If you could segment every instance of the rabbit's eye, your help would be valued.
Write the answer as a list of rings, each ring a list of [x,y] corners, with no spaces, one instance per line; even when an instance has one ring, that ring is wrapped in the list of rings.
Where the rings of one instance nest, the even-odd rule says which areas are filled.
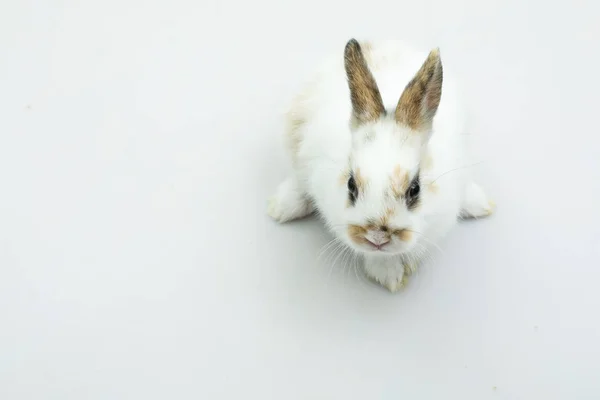
[[[349,198],[352,204],[354,204],[358,195],[358,188],[354,179],[353,175],[351,175],[348,181],[347,185],[349,194]]]
[[[414,208],[416,205],[419,199],[420,189],[420,185],[419,176],[417,175],[413,180],[411,184],[406,193],[406,200],[408,208]]]

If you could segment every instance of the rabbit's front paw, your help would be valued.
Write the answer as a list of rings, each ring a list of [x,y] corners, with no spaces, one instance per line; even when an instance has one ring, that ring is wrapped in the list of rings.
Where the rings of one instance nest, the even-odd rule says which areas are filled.
[[[398,257],[374,256],[366,256],[364,269],[367,276],[368,277],[387,289],[391,292],[396,292],[405,287],[410,272],[405,273],[405,267],[402,261]]]
[[[307,199],[305,194],[298,184],[294,177],[289,177],[280,184],[274,196],[269,199],[267,211],[269,216],[273,218],[276,222],[282,223],[307,216],[313,212],[313,207],[311,202]]]

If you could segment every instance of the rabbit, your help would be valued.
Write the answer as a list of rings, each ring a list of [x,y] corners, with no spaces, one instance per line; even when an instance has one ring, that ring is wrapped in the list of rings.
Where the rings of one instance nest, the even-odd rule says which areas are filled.
[[[278,187],[268,203],[268,214],[275,220],[281,223],[304,217],[316,210],[338,240],[364,257],[365,275],[393,293],[404,287],[409,276],[437,242],[462,218],[480,218],[491,214],[495,207],[478,184],[472,181],[467,168],[469,155],[465,131],[465,116],[452,81],[444,76],[439,48],[428,53],[416,51],[399,41],[361,42],[351,38],[346,44],[343,57],[341,53],[328,60],[294,99],[288,113],[285,137],[293,168],[291,173]]]

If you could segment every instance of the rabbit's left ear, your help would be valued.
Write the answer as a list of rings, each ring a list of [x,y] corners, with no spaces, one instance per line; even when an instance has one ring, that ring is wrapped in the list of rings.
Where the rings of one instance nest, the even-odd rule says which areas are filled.
[[[360,45],[354,38],[346,44],[344,55],[345,66],[350,92],[354,120],[360,124],[377,121],[384,113],[385,115],[385,110],[379,90],[375,80],[369,69]]]
[[[399,100],[395,113],[395,119],[400,124],[406,125],[416,131],[429,131],[432,126],[433,119],[436,113],[441,99],[443,78],[443,71],[439,49],[434,49],[429,54],[424,63],[414,77],[407,85]]]

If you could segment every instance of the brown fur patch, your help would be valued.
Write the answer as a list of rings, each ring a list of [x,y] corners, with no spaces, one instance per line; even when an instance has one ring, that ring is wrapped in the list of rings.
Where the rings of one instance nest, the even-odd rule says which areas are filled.
[[[417,131],[429,130],[441,99],[443,76],[443,69],[440,54],[438,49],[434,49],[429,54],[423,65],[410,82],[406,86],[399,100],[395,113],[395,118],[397,122],[405,125]]]
[[[348,234],[352,241],[358,244],[367,244],[368,242],[365,237],[365,236],[367,232],[367,228],[357,225],[349,225],[348,228]]]
[[[370,221],[367,226],[353,225],[349,225],[348,229],[348,233],[352,241],[358,244],[368,244],[369,242],[365,237],[369,230],[373,230],[375,231],[380,230],[381,227],[376,225],[374,221]],[[385,234],[384,238],[390,239],[392,233],[388,232],[386,227],[386,230],[382,230]]]
[[[439,189],[439,186],[435,183],[431,183],[427,185],[430,192],[435,193],[433,194],[438,193]]]
[[[394,235],[398,237],[401,241],[409,241],[411,240],[413,235],[412,232],[405,229],[400,229],[402,230],[397,230],[393,232]]]
[[[395,215],[395,209],[393,208],[387,208],[384,213],[381,217],[379,221],[381,227],[385,227],[386,229],[389,225],[389,222],[391,218]]]
[[[391,183],[392,192],[395,198],[399,198],[403,196],[408,188],[410,184],[409,176],[408,171],[402,169],[400,165],[397,165],[392,172]]]
[[[385,110],[379,89],[372,74],[369,69],[360,44],[354,38],[346,44],[344,55],[345,69],[347,77],[353,112],[353,125],[362,124],[375,121],[381,117],[385,112]]]

